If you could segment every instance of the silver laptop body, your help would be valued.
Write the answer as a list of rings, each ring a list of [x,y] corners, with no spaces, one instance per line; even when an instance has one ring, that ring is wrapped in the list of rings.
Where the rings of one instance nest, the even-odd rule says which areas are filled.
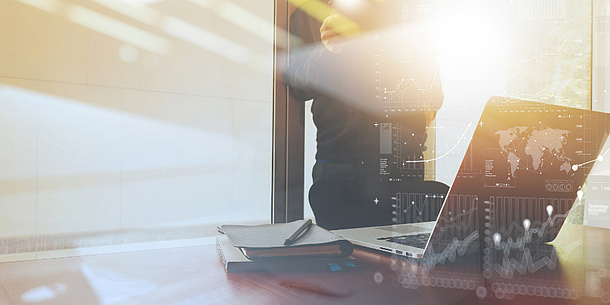
[[[435,221],[426,222],[405,224],[400,224],[384,226],[347,229],[332,231],[336,234],[346,239],[359,246],[373,249],[404,256],[418,258],[424,257],[425,247],[410,246],[389,241],[388,238],[394,238],[402,236],[421,234],[427,234],[427,243],[436,223]]]

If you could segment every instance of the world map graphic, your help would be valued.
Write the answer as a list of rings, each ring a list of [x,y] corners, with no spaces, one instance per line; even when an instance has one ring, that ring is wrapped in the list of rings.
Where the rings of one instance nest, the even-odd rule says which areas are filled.
[[[498,144],[502,151],[502,154],[507,158],[509,170],[509,179],[515,178],[517,169],[521,169],[541,173],[550,168],[556,168],[568,175],[572,169],[573,160],[566,155],[564,148],[567,142],[567,138],[570,131],[566,130],[544,127],[533,128],[524,126],[518,126],[507,129],[498,131],[494,135],[499,137]]]

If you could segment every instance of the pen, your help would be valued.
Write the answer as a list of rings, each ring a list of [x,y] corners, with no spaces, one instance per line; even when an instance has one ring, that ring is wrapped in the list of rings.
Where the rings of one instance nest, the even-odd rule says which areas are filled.
[[[298,228],[290,237],[285,240],[284,245],[289,245],[293,243],[299,236],[302,233],[311,226],[313,220],[309,219]]]

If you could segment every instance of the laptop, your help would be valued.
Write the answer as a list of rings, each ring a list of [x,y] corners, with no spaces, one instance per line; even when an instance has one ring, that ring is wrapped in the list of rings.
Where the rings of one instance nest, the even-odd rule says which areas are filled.
[[[570,210],[582,197],[581,188],[595,162],[599,162],[607,152],[601,152],[610,131],[610,114],[503,97],[491,97],[486,104],[456,176],[448,192],[436,194],[430,191],[405,193],[398,185],[393,190],[391,184],[365,200],[378,200],[382,198],[390,202],[395,224],[390,225],[334,230],[336,234],[349,240],[356,245],[407,257],[422,258],[428,255],[438,254],[449,249],[455,253],[456,249],[462,253],[477,251],[482,243],[499,243],[506,240],[534,242],[551,242],[557,235]],[[403,223],[421,213],[423,206],[440,205],[440,211],[434,221]]]

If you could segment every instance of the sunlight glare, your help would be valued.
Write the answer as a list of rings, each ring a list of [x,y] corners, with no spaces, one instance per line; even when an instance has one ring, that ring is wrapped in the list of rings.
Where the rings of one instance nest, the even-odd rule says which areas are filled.
[[[160,13],[154,9],[143,6],[134,6],[127,3],[123,0],[91,0],[97,3],[127,16],[133,19],[146,24],[151,25],[157,24],[161,17]]]
[[[447,11],[440,13],[434,21],[432,26],[433,38],[437,45],[439,52],[439,61],[456,63],[460,63],[461,68],[465,67],[470,69],[487,68],[490,66],[498,66],[498,62],[503,62],[502,54],[504,54],[506,43],[503,39],[507,36],[497,25],[492,19],[489,13],[474,7],[468,7],[459,9],[455,11]]]
[[[60,2],[56,0],[17,0],[15,1],[20,2],[27,5],[32,6],[45,11],[53,13],[57,12],[61,6]]]
[[[55,299],[61,295],[65,294],[68,288],[64,283],[58,283],[51,286],[42,286],[35,288],[29,290],[22,294],[21,300],[27,303],[35,303],[49,301]]]
[[[188,42],[203,48],[216,54],[227,58],[238,63],[247,63],[251,55],[249,50],[245,47],[239,44],[213,33],[174,17],[166,17],[161,25],[164,32],[184,40]]]
[[[155,54],[162,55],[168,53],[170,46],[168,42],[162,38],[130,25],[111,18],[79,6],[73,6],[67,10],[67,16],[71,21],[119,40],[132,44]]]
[[[342,12],[344,12],[348,14],[358,14],[365,10],[370,4],[366,2],[368,1],[362,0],[337,0],[333,1],[333,7]]]
[[[122,0],[120,1],[124,2],[129,5],[135,7],[142,7],[157,3],[165,0]]]

